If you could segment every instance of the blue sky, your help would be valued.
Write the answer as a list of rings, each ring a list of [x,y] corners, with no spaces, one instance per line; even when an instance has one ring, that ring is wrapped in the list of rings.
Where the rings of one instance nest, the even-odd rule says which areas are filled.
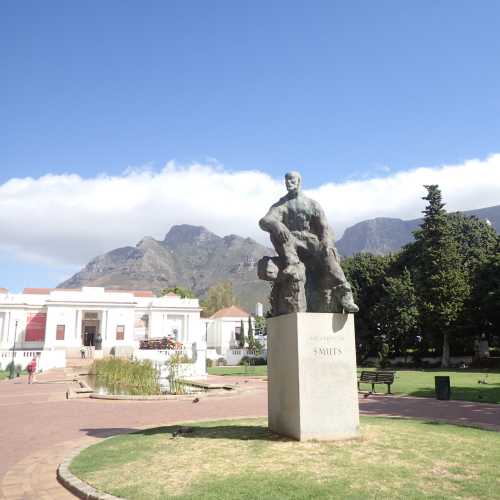
[[[317,189],[323,185],[393,175],[423,166],[458,165],[471,158],[484,159],[500,150],[500,3],[495,1],[376,1],[313,2],[271,1],[44,1],[2,1],[0,5],[0,58],[3,67],[0,82],[0,187],[14,178],[75,174],[85,179],[122,175],[127,168],[147,168],[159,172],[170,159],[179,165],[216,164],[226,172],[257,170],[277,179],[289,168],[302,170],[306,188]],[[23,286],[53,286],[61,276],[106,248],[106,242],[75,258],[56,258],[50,263],[36,248],[39,243],[13,239],[0,250],[5,265],[0,273],[0,284],[17,290]]]

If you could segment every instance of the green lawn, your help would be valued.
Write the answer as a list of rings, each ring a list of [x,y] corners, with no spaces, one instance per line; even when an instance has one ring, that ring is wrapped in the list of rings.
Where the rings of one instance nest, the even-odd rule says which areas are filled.
[[[267,376],[267,365],[261,365],[259,366],[224,366],[214,367],[208,368],[208,373],[212,375],[220,375],[243,376]]]
[[[405,394],[420,397],[435,397],[434,386],[434,376],[450,376],[452,390],[451,399],[469,401],[496,403],[500,403],[500,373],[491,373],[460,370],[449,371],[433,370],[420,371],[412,370],[396,370],[395,382],[391,389],[394,394]],[[238,366],[235,367],[217,367],[209,368],[208,373],[216,375],[238,375],[247,376],[254,375],[267,376],[267,366],[248,367]],[[376,385],[376,392],[386,393],[386,385]],[[372,387],[367,384],[361,384],[361,390],[368,390]],[[481,381],[487,382],[485,384],[477,383]]]
[[[10,373],[11,372],[2,370],[1,372],[0,370],[0,380],[4,380],[9,378],[9,375]],[[20,372],[21,377],[22,375],[27,375],[27,371],[24,371]]]
[[[371,417],[361,419],[361,439],[341,442],[298,442],[286,439],[269,432],[265,418],[188,424],[191,432],[175,435],[180,426],[163,427],[112,438],[92,446],[77,456],[70,466],[71,471],[85,481],[111,494],[130,499],[227,500],[250,499],[386,499],[497,499],[500,486],[498,467],[500,460],[500,433],[436,423]]]
[[[435,393],[434,389],[435,385],[434,376],[449,376],[451,385],[451,398],[455,400],[496,403],[500,403],[500,373],[492,373],[458,370],[452,371],[430,370],[423,371],[403,370],[396,370],[395,382],[391,392],[419,397],[435,397]],[[385,392],[385,386],[377,385],[376,390],[381,392]],[[371,387],[366,384],[362,384],[361,389],[367,390]],[[482,381],[487,383],[478,383]]]

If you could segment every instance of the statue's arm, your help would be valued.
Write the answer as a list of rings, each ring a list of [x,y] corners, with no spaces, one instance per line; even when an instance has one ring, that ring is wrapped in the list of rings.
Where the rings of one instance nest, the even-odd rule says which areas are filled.
[[[259,225],[261,229],[267,232],[276,237],[279,241],[284,242],[288,240],[290,232],[283,222],[283,205],[279,202],[273,205],[272,205],[267,214],[259,221]]]
[[[315,206],[315,215],[317,231],[317,235],[320,242],[326,246],[330,245],[333,241],[333,232],[330,227],[327,220],[326,216],[323,210],[320,205],[316,203]]]

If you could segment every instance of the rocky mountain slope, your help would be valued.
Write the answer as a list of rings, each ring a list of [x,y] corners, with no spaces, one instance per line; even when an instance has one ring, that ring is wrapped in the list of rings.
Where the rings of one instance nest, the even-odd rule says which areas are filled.
[[[92,260],[83,269],[68,280],[60,284],[60,288],[77,288],[83,286],[102,286],[118,289],[141,289],[157,291],[164,287],[179,286],[191,288],[202,299],[209,287],[220,281],[231,281],[241,306],[253,312],[256,302],[267,302],[269,291],[267,283],[257,279],[256,266],[257,262],[263,255],[274,255],[273,251],[248,238],[232,235],[220,237],[200,226],[176,225],[171,228],[162,242],[146,236],[134,247],[129,246],[113,250]]]
[[[268,303],[269,283],[258,280],[256,272],[257,261],[264,255],[274,255],[273,251],[248,238],[232,235],[220,237],[200,226],[178,225],[172,227],[162,242],[146,236],[135,247],[129,246],[113,250],[92,260],[78,273],[58,286],[64,288],[76,288],[86,285],[122,289],[141,289],[157,291],[168,286],[181,286],[191,288],[200,298],[204,297],[209,287],[221,281],[231,281],[241,306],[253,312],[256,302]],[[377,218],[361,222],[347,229],[336,245],[343,256],[349,256],[359,252],[368,252],[379,255],[397,251],[413,239],[412,232],[421,224],[421,219],[406,221],[394,218]],[[500,205],[492,207],[464,212],[490,221],[495,229],[500,233]]]
[[[350,256],[356,253],[366,252],[378,255],[382,255],[397,251],[404,245],[412,241],[413,237],[412,233],[421,223],[423,219],[416,219],[407,221],[395,218],[375,218],[358,223],[346,229],[341,239],[337,240],[337,247],[341,255],[346,256]],[[489,220],[497,232],[500,232],[500,205],[496,206],[463,212],[467,215]]]

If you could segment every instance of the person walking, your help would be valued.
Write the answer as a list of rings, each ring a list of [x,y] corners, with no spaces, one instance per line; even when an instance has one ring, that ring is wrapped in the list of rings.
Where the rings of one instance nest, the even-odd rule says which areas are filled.
[[[36,357],[33,357],[33,358],[27,367],[28,375],[28,384],[32,384],[35,380],[35,376],[37,367],[37,362]]]

